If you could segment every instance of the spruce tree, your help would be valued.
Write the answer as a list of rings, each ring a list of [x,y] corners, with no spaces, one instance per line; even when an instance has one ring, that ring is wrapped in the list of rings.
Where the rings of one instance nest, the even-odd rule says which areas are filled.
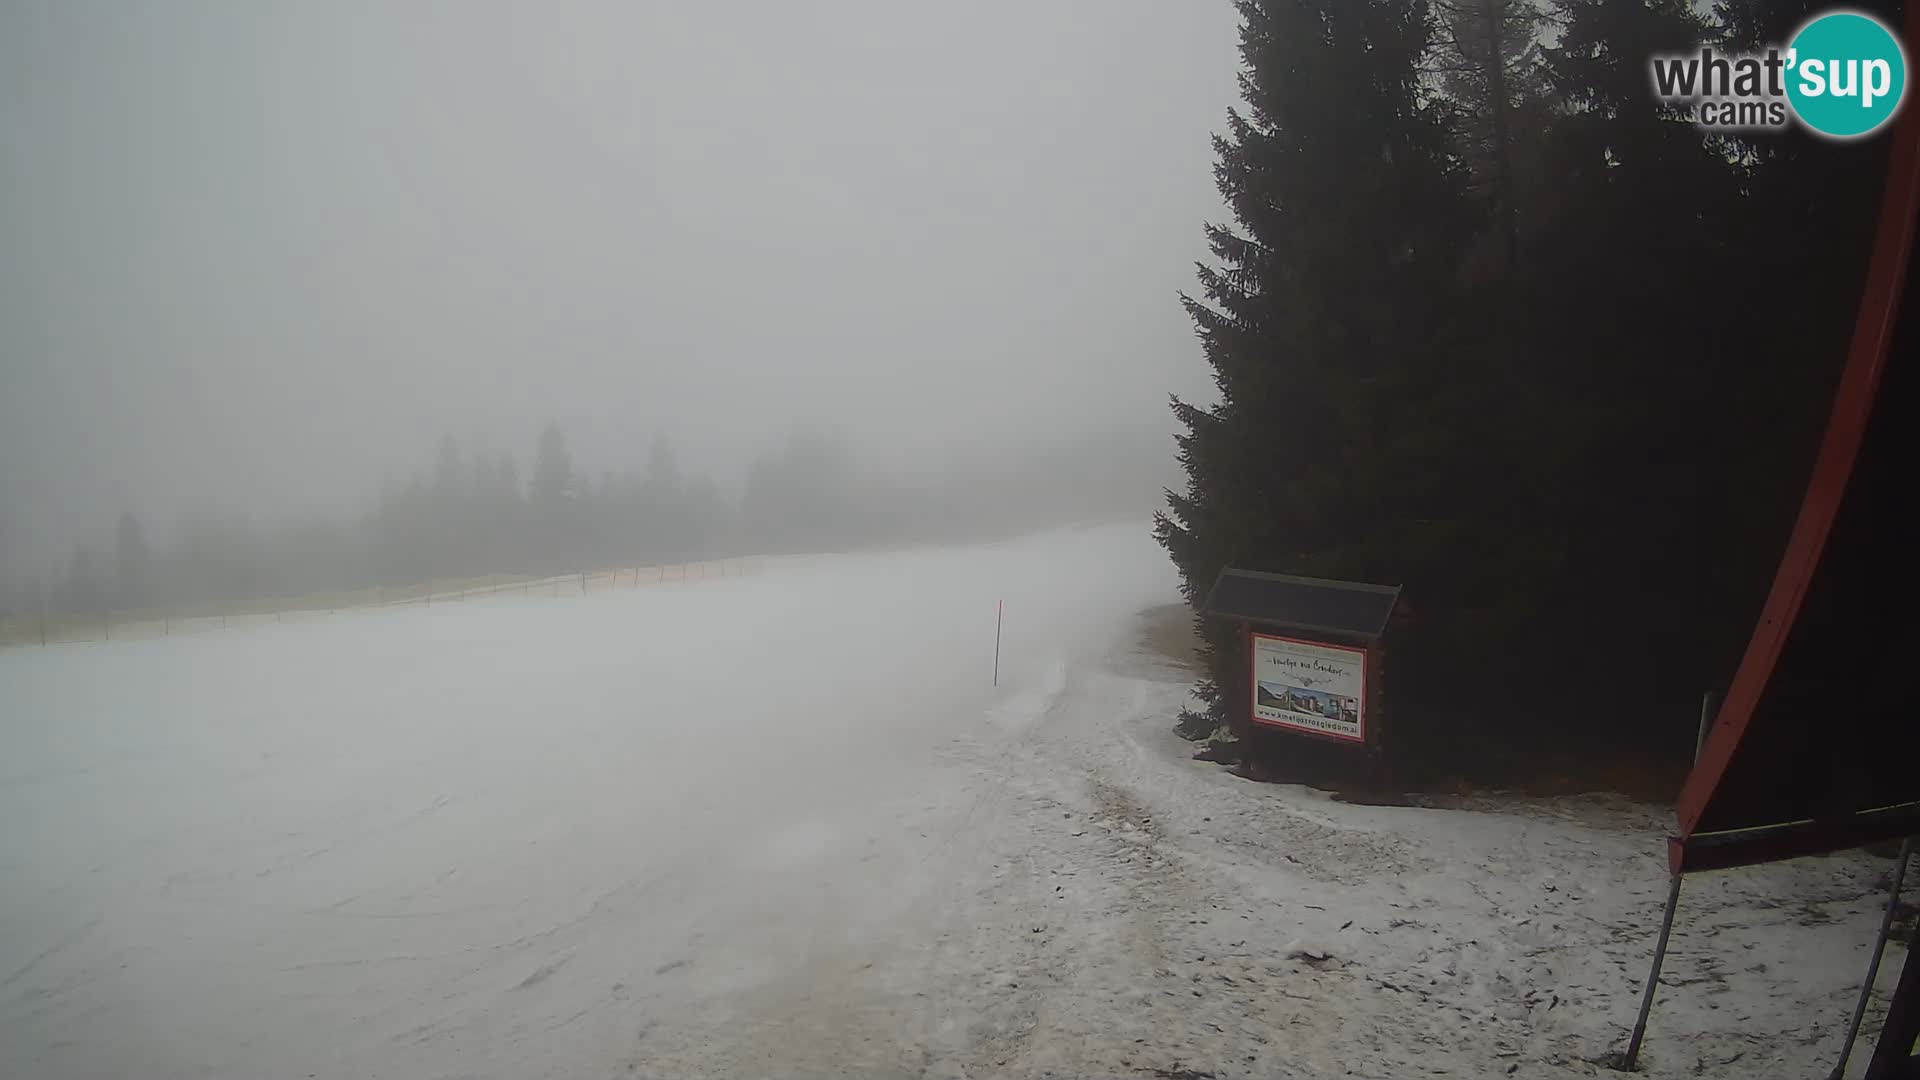
[[[1768,542],[1726,533],[1744,497],[1735,494],[1745,444],[1767,435],[1749,430],[1739,395],[1758,378],[1735,339],[1742,329],[1746,280],[1764,256],[1737,241],[1769,231],[1751,212],[1746,169],[1723,137],[1694,125],[1686,111],[1656,97],[1648,73],[1649,56],[1696,49],[1715,34],[1696,6],[1677,0],[1564,0],[1557,8],[1562,34],[1547,54],[1547,71],[1565,109],[1555,131],[1556,184],[1569,208],[1545,231],[1525,294],[1541,376],[1563,390],[1557,418],[1564,453],[1557,486],[1542,493],[1542,511],[1562,524],[1566,565],[1553,604],[1562,614],[1534,663],[1564,687],[1604,680],[1635,687],[1675,722],[1665,726],[1677,745],[1691,733],[1688,707],[1738,659],[1722,650],[1752,627],[1728,572]],[[1613,747],[1633,741],[1635,727],[1659,736],[1637,717],[1620,723],[1604,703],[1569,699],[1555,708],[1572,726],[1606,732]]]
[[[547,570],[579,561],[581,539],[580,479],[576,474],[563,431],[557,422],[550,422],[540,432],[529,488],[529,503],[532,511],[534,555]]]
[[[115,557],[115,604],[120,608],[131,609],[145,607],[151,600],[152,557],[143,529],[130,511],[122,511],[116,530]]]
[[[1187,598],[1197,605],[1224,565],[1345,578],[1399,578],[1412,571],[1427,532],[1447,514],[1428,482],[1433,431],[1447,419],[1432,403],[1459,256],[1472,224],[1451,133],[1417,76],[1430,31],[1429,12],[1419,0],[1240,0],[1243,109],[1229,110],[1226,133],[1215,137],[1217,186],[1236,222],[1205,229],[1216,264],[1199,266],[1200,296],[1183,295],[1220,394],[1210,408],[1174,398],[1180,460],[1189,481],[1156,520],[1156,535],[1178,566]],[[1245,735],[1245,663],[1232,628],[1202,620],[1206,677],[1198,691],[1209,711],[1182,719],[1189,735],[1229,722]]]
[[[553,513],[576,491],[574,469],[564,433],[558,423],[549,421],[539,435],[530,491],[530,501],[544,513]]]
[[[95,576],[93,553],[89,545],[77,544],[73,550],[64,587],[65,607],[70,611],[78,613],[92,613],[100,610],[101,604],[100,588]]]
[[[1511,267],[1518,259],[1521,224],[1520,158],[1524,141],[1544,128],[1544,94],[1539,37],[1545,15],[1533,0],[1435,0],[1436,39],[1430,64],[1441,90],[1458,109],[1458,125],[1466,158],[1473,171],[1477,192],[1488,201],[1494,216],[1502,266]]]

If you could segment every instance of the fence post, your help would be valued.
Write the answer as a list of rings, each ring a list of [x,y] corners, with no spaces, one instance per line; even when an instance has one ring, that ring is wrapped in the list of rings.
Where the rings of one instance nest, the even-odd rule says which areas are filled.
[[[37,583],[36,590],[38,619],[40,642],[43,648],[46,644],[46,627],[44,593],[44,587]]]
[[[1003,599],[997,602],[996,611],[996,632],[993,669],[993,684],[997,689],[997,678],[1000,654],[1002,625],[1003,619],[1004,603]]]

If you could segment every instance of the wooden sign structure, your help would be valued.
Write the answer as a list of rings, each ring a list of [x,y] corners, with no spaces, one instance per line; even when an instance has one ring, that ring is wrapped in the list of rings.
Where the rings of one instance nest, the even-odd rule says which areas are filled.
[[[1261,572],[1230,567],[1220,572],[1201,609],[1207,615],[1239,622],[1248,660],[1245,714],[1251,725],[1378,750],[1380,746],[1380,698],[1381,640],[1400,593],[1399,587]]]

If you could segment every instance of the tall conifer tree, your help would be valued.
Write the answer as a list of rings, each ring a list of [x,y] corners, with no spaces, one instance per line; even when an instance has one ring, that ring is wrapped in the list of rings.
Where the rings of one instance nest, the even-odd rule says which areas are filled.
[[[1412,534],[1444,512],[1424,489],[1422,432],[1445,420],[1430,399],[1460,251],[1471,229],[1462,168],[1439,110],[1430,107],[1417,72],[1432,28],[1421,0],[1240,0],[1243,109],[1229,110],[1226,133],[1215,137],[1216,181],[1235,222],[1205,230],[1216,264],[1199,267],[1201,296],[1183,296],[1219,390],[1220,401],[1208,408],[1176,399],[1179,455],[1189,480],[1156,521],[1156,535],[1178,566],[1189,601],[1198,602],[1224,565],[1342,577],[1399,576],[1410,568],[1389,552],[1419,546]],[[1189,734],[1243,717],[1244,660],[1228,628],[1204,625],[1207,713],[1184,721]]]

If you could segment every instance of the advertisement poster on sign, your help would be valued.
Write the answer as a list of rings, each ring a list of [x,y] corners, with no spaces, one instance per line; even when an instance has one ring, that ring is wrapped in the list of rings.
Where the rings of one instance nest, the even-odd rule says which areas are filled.
[[[1364,741],[1366,653],[1363,649],[1321,644],[1256,633],[1252,635],[1252,718],[1256,723],[1299,730],[1351,741]]]

